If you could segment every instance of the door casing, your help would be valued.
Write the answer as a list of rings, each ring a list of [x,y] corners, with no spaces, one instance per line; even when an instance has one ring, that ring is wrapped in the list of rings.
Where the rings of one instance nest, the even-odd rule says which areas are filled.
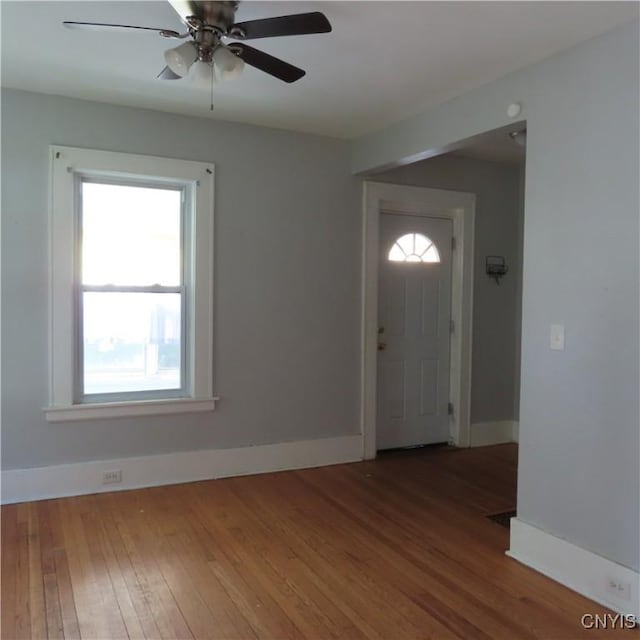
[[[473,249],[475,206],[475,195],[470,193],[365,181],[363,197],[363,226],[361,342],[361,400],[360,415],[364,459],[374,459],[376,454],[378,282],[379,230],[380,213],[447,218],[452,219],[455,244],[452,261],[452,318],[454,325],[451,341],[450,396],[453,407],[450,423],[451,444],[461,447],[468,447],[470,438],[470,409],[473,289]]]

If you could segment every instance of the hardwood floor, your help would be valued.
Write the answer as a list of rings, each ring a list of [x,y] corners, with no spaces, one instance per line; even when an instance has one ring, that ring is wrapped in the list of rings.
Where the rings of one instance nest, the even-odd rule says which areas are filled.
[[[637,637],[636,632],[583,630],[579,622],[584,613],[605,613],[605,609],[506,557],[508,530],[485,517],[515,507],[517,449],[514,444],[468,450],[431,449],[385,454],[371,462],[12,505],[2,507],[2,638],[78,638],[91,639],[142,638],[268,638],[503,639]]]

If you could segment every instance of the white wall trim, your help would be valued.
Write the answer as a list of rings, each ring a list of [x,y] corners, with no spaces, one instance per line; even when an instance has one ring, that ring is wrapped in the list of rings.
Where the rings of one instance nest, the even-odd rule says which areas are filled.
[[[469,446],[474,447],[486,446],[510,442],[518,442],[518,436],[519,426],[517,421],[509,420],[504,421],[496,421],[477,423],[471,424]]]
[[[512,518],[511,523],[511,537],[510,548],[507,555],[577,592],[621,614],[633,614],[640,620],[640,573],[586,550],[567,541],[552,535],[517,518]],[[610,578],[629,585],[630,591],[628,599],[612,595],[608,590]]]
[[[225,449],[183,452],[150,456],[96,461],[44,467],[7,470],[2,471],[1,495],[3,504],[88,494],[181,483],[201,480],[323,466],[358,461],[362,459],[362,436],[359,434],[313,440]],[[104,471],[122,470],[122,483],[102,485],[102,476]]]
[[[48,422],[62,422],[83,421],[95,419],[113,418],[203,412],[213,412],[219,397],[195,400],[190,398],[165,399],[148,401],[80,404],[45,408],[44,412]]]
[[[452,259],[452,318],[458,328],[452,335],[451,348],[451,365],[450,398],[454,406],[454,413],[450,425],[451,442],[460,447],[469,447],[470,415],[472,318],[473,298],[473,249],[475,206],[475,195],[463,192],[365,181],[363,193],[363,229],[361,343],[361,425],[365,459],[376,458],[376,419],[378,280],[379,230],[380,212],[410,215],[433,216],[452,219],[456,247]]]

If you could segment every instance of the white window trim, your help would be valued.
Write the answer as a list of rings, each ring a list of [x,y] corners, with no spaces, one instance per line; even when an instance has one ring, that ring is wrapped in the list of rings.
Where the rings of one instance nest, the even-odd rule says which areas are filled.
[[[207,163],[59,146],[50,146],[50,297],[49,301],[50,331],[49,341],[50,405],[44,409],[47,420],[53,422],[204,411],[214,410],[216,399],[213,394],[213,243],[214,165]],[[188,378],[192,381],[187,397],[163,400],[141,400],[126,402],[74,404],[74,305],[73,301],[75,241],[74,179],[76,172],[116,178],[149,177],[174,183],[178,181],[192,186],[194,217],[190,230],[194,260],[184,268],[191,269],[189,280],[193,283],[190,312],[188,316],[187,346]]]

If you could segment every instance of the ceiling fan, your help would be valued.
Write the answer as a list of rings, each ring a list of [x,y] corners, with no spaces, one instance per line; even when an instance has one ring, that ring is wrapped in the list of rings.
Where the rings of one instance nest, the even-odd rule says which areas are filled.
[[[235,0],[168,0],[188,29],[184,34],[168,29],[111,24],[64,21],[65,27],[103,31],[152,31],[165,38],[172,39],[190,39],[176,47],[168,50],[164,54],[167,65],[157,77],[168,80],[179,79],[187,75],[193,67],[191,74],[214,82],[214,65],[224,80],[239,75],[245,63],[288,83],[294,82],[305,76],[305,71],[280,59],[241,42],[225,42],[229,39],[242,41],[261,38],[326,33],[333,29],[324,14],[316,12],[282,16],[236,23],[235,15],[239,2]]]

